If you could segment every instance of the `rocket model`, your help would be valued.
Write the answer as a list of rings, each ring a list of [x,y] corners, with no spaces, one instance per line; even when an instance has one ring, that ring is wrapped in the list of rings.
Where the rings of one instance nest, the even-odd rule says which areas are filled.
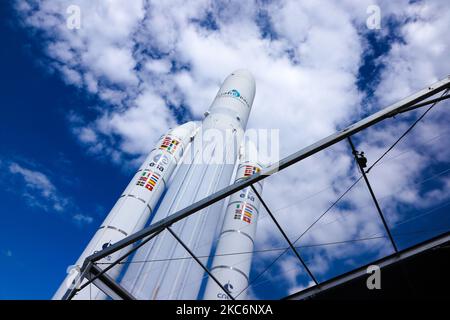
[[[245,70],[237,70],[225,79],[202,122],[189,122],[170,131],[167,135],[163,136],[156,149],[152,151],[85,250],[78,260],[76,265],[81,266],[86,257],[108,246],[141,229],[148,223],[154,223],[202,199],[227,186],[232,182],[241,145],[255,94],[255,82],[251,74]],[[138,299],[198,299],[200,287],[204,278],[204,271],[189,255],[174,237],[166,230],[137,250],[121,280],[121,285]],[[206,265],[219,229],[222,225],[224,201],[220,201],[172,225],[171,228],[181,241]],[[84,299],[105,299],[104,294],[93,286],[89,291],[89,286],[76,294],[75,298]],[[53,298],[60,299],[71,284],[70,279],[66,279]],[[106,273],[115,280],[121,273],[123,264],[119,264]],[[99,262],[113,262],[126,248]],[[139,261],[153,261],[143,263]]]
[[[211,269],[209,270],[221,284],[227,293],[222,290],[213,279],[209,278],[204,295],[204,300],[226,300],[230,299],[229,295],[236,299],[246,299],[246,289],[248,285],[257,221],[259,214],[260,201],[250,186],[231,196],[226,210],[223,224]],[[243,180],[260,171],[261,167],[257,162],[249,160],[245,154],[241,158],[236,176],[236,182]],[[253,185],[259,194],[261,194],[262,188],[262,181]]]

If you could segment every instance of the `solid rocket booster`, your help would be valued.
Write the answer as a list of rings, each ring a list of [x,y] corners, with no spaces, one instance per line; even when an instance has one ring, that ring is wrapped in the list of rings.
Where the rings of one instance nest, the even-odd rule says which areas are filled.
[[[168,181],[182,157],[184,151],[188,146],[197,129],[197,123],[189,122],[169,131],[169,132],[160,139],[156,148],[152,150],[108,215],[75,264],[80,268],[87,257],[115,243],[129,235],[140,230],[144,227],[167,185]],[[74,299],[103,299],[107,297],[95,286],[89,286],[77,293]],[[52,299],[61,299],[72,284],[73,277],[69,274]],[[113,262],[130,248],[124,248],[98,262]],[[114,279],[120,274],[122,265],[119,264],[106,273]]]
[[[245,70],[237,70],[227,77],[220,88],[202,123],[200,132],[194,137],[192,145],[192,157],[188,163],[182,162],[152,221],[154,223],[196,202],[229,185],[232,179],[242,140],[255,94],[255,82],[251,74]],[[204,274],[203,270],[189,255],[167,230],[137,251],[129,267],[120,284],[138,299],[196,299]],[[171,228],[180,239],[199,257],[207,257],[210,253],[223,210],[223,202],[220,201],[174,224]],[[222,140],[210,139],[211,133],[220,133]],[[206,265],[208,258],[201,258],[202,263]],[[139,263],[139,261],[152,261],[147,263]],[[200,141],[201,148],[196,148]],[[228,161],[230,155],[234,156]],[[218,154],[221,158],[218,162]]]
[[[212,265],[210,271],[228,292],[227,294],[221,289],[214,280],[209,277],[203,298],[206,300],[228,300],[230,294],[236,299],[245,299],[246,295],[245,290],[249,282],[249,274],[251,265],[257,221],[259,217],[259,212],[260,202],[251,187],[247,187],[231,196],[226,210],[223,224]],[[261,165],[254,161],[250,160],[244,155],[242,155],[236,176],[235,183],[245,179],[261,170]],[[262,180],[253,185],[260,195],[262,188]]]

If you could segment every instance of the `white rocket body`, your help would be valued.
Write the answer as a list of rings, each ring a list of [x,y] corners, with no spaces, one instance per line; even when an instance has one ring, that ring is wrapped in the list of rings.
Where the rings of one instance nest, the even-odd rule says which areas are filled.
[[[168,181],[177,166],[184,151],[188,146],[198,127],[195,122],[189,122],[170,131],[161,138],[156,148],[152,150],[108,215],[77,261],[76,266],[81,267],[87,257],[115,243],[129,235],[142,229],[145,225],[166,187]],[[96,286],[89,286],[77,293],[74,299],[104,299],[105,295]],[[73,277],[68,275],[52,299],[61,299],[72,283]],[[130,248],[124,248],[98,262],[113,262]],[[120,263],[106,273],[113,278],[117,278],[122,268]]]
[[[166,194],[153,219],[152,224],[196,202],[229,185],[232,179],[240,146],[255,94],[255,82],[250,73],[239,69],[226,78],[203,121],[199,133],[194,137],[189,160],[181,163]],[[196,299],[205,273],[168,231],[164,231],[156,238],[138,250],[128,268],[120,284],[138,299]],[[218,202],[178,222],[171,227],[177,236],[199,257],[209,256],[219,224],[222,220],[223,202]],[[209,140],[211,133],[220,135],[222,140]],[[202,263],[206,265],[208,258],[201,258]],[[195,148],[198,142],[202,142],[202,148]],[[145,263],[138,261],[155,261]]]
[[[245,290],[249,282],[249,274],[251,265],[257,221],[259,217],[259,212],[260,202],[251,187],[247,187],[231,196],[227,207],[214,258],[210,271],[228,292],[228,294],[223,291],[212,278],[209,278],[206,287],[203,298],[206,300],[226,300],[230,299],[229,294],[236,299],[245,299],[246,295]],[[236,182],[240,181],[247,178],[253,174],[260,171],[261,166],[255,162],[247,160],[244,157],[240,162],[236,176]],[[253,185],[260,195],[262,191],[262,181]]]

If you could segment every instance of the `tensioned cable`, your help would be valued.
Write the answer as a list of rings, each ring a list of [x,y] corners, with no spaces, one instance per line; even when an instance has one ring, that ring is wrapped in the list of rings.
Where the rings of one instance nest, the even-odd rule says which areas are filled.
[[[366,174],[383,158],[418,124],[428,113],[435,106],[440,102],[436,101],[426,110],[413,123],[388,149],[367,169]],[[299,240],[324,216],[356,185],[362,178],[364,176],[360,176],[331,206],[323,213],[293,242],[294,245]],[[283,254],[289,250],[287,249],[278,256],[259,274],[238,294],[234,297],[236,298],[245,291],[263,274],[273,266]],[[445,95],[450,89],[446,89],[442,94],[441,97]]]
[[[377,234],[371,236],[353,239],[344,240],[327,242],[307,244],[294,247],[297,249],[317,247],[327,246],[334,245],[350,243],[381,239],[388,237],[385,235],[375,235]],[[211,255],[197,256],[197,258],[209,258],[213,256],[233,256],[251,254],[272,252],[285,250],[290,248],[288,247],[281,247],[279,248],[271,248],[249,251],[244,251],[233,253],[227,253],[223,254]],[[185,257],[168,258],[160,259],[141,260],[135,261],[126,261],[118,263],[119,264],[147,263],[158,262],[173,261],[193,259],[190,255]],[[419,230],[401,233],[395,233],[396,236],[408,236],[414,234],[427,233],[433,231],[437,231],[448,230],[446,229],[441,228],[437,229]],[[96,265],[107,265],[112,264],[111,262],[100,262]]]
[[[440,101],[436,101],[418,118],[416,120],[396,141],[372,164],[366,171],[366,173],[369,173],[372,168],[388,153],[409,133],[427,114],[433,107],[437,105]],[[449,89],[447,89],[442,93],[441,97],[448,93]]]
[[[415,186],[423,184],[449,173],[450,171],[450,167],[447,168],[437,173],[432,175],[421,181],[411,184],[411,186]],[[395,190],[395,191],[383,196],[379,197],[378,198],[377,196],[378,200],[388,198],[402,191],[408,190],[406,186],[401,187]],[[348,215],[342,215],[342,216],[335,218],[335,219],[325,223],[319,225],[316,229],[321,228],[336,222],[344,218]],[[358,208],[360,210],[374,206],[371,204],[368,205],[362,206]],[[398,224],[393,225],[397,227]]]

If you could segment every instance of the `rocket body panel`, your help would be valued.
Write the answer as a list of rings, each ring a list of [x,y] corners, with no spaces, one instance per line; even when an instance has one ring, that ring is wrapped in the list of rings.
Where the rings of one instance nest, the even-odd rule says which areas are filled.
[[[167,181],[174,171],[182,155],[197,127],[196,123],[190,122],[172,130],[160,139],[158,147],[152,150],[144,163],[136,173],[102,224],[77,261],[76,266],[81,267],[87,257],[107,247],[144,227],[150,215],[165,189]],[[86,288],[77,293],[74,299],[104,299],[105,295],[98,288]],[[70,274],[64,281],[54,296],[53,299],[61,299],[70,286],[72,278]],[[100,262],[111,262],[123,254],[123,249],[101,260]],[[110,277],[115,278],[119,275],[122,265],[118,265],[107,272]]]

